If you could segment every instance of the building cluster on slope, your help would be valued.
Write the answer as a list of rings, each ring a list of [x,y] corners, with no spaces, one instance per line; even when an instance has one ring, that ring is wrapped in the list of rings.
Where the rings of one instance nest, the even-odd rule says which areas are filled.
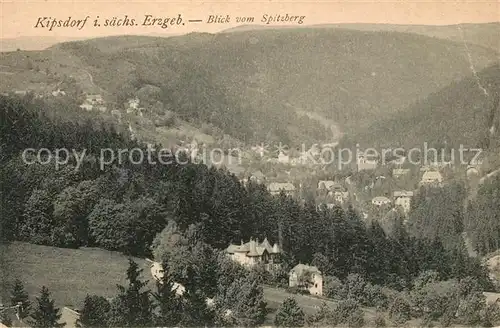
[[[87,111],[92,111],[95,109],[101,112],[106,112],[107,108],[105,102],[103,98],[100,94],[87,94],[84,101],[79,107]]]
[[[249,242],[245,243],[242,240],[240,245],[231,244],[226,248],[226,252],[232,260],[248,268],[252,268],[259,265],[263,265],[265,269],[271,272],[281,268],[280,256],[282,252],[281,247],[276,243],[272,246],[266,237],[261,243],[256,239],[251,238]],[[317,267],[299,263],[289,271],[289,287],[293,287],[308,290],[310,294],[321,296],[323,291],[323,278],[321,273]]]
[[[266,237],[261,243],[257,240],[251,238],[249,242],[245,243],[242,240],[240,245],[231,244],[227,247],[226,251],[230,256],[231,259],[247,267],[253,267],[257,265],[263,265],[270,271],[279,267],[280,266],[279,257],[281,253],[281,250],[277,243],[271,245]]]

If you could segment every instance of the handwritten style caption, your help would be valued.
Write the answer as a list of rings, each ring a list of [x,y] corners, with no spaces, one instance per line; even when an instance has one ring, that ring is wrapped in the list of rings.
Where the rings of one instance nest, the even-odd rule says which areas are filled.
[[[184,26],[186,23],[191,24],[203,23],[207,24],[252,23],[262,23],[267,25],[274,24],[303,24],[306,16],[287,14],[264,14],[260,17],[250,16],[231,16],[226,14],[208,15],[207,17],[195,19],[185,19],[182,14],[178,14],[166,17],[161,17],[149,14],[145,14],[140,17],[133,17],[129,15],[106,17],[108,18],[98,16],[92,17],[88,15],[84,17],[78,17],[70,16],[61,19],[57,17],[38,17],[36,22],[33,28],[44,28],[50,31],[62,28],[70,28],[80,30],[87,28],[118,27],[133,27],[142,26],[159,27],[163,29],[176,26]]]

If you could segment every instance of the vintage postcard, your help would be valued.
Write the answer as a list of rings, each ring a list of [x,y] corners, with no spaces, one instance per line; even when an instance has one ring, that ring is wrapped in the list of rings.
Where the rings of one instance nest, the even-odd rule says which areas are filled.
[[[0,327],[362,327],[500,327],[500,4],[497,0],[301,1],[266,1],[48,0],[0,1]]]

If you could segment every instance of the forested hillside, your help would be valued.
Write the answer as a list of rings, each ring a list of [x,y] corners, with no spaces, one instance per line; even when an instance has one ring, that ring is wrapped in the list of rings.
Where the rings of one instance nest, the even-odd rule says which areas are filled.
[[[185,165],[175,164],[167,165],[133,164],[126,160],[122,164],[110,165],[101,170],[96,162],[91,159],[99,156],[98,147],[129,148],[140,146],[109,129],[96,130],[87,124],[53,123],[41,115],[34,105],[26,100],[14,100],[1,97],[1,144],[10,146],[2,151],[1,187],[2,236],[7,238],[41,244],[65,247],[96,246],[135,255],[148,255],[153,238],[172,220],[183,230],[194,224],[201,227],[203,241],[214,247],[223,248],[230,243],[253,237],[267,237],[274,242],[278,241],[280,226],[282,234],[282,246],[292,261],[314,262],[326,273],[342,278],[351,272],[357,272],[374,281],[391,284],[407,284],[423,270],[434,269],[446,276],[453,277],[472,274],[482,276],[480,272],[472,273],[473,267],[455,267],[453,263],[458,255],[465,261],[469,261],[461,248],[445,250],[437,239],[416,239],[407,234],[401,225],[388,240],[376,223],[366,228],[354,210],[344,211],[340,208],[317,210],[314,204],[302,204],[286,196],[271,197],[263,185],[250,184],[245,189],[233,175],[225,171],[194,164]],[[76,171],[74,161],[58,170],[52,165],[24,164],[19,154],[25,147],[54,149],[61,148],[87,149],[87,161]]]
[[[472,148],[477,147],[485,149],[489,147],[498,147],[499,136],[498,132],[500,121],[500,66],[496,64],[478,72],[477,76],[471,75],[462,81],[454,82],[449,86],[433,93],[425,99],[418,101],[406,110],[396,113],[390,117],[374,120],[370,127],[354,135],[346,137],[345,142],[357,143],[370,146],[391,147],[403,146],[409,149],[416,146],[423,147],[424,142],[436,146],[448,145],[458,147],[461,143],[466,148]]]
[[[303,29],[259,30],[234,33],[212,34],[195,33],[167,38],[125,36],[64,43],[41,52],[21,52],[3,53],[0,62],[7,67],[35,70],[22,73],[23,79],[17,79],[16,75],[2,82],[12,88],[26,88],[26,81],[32,81],[35,89],[44,79],[55,85],[59,76],[72,75],[80,92],[101,93],[120,108],[127,97],[139,93],[143,87],[156,88],[154,95],[147,95],[156,113],[175,112],[181,118],[199,127],[205,124],[207,133],[212,134],[221,131],[245,142],[279,141],[288,144],[337,141],[342,133],[352,134],[366,128],[373,121],[403,110],[418,100],[423,100],[431,93],[472,74],[471,65],[478,71],[496,60],[498,55],[492,50],[472,45],[465,49],[463,44],[412,34],[392,32],[370,32],[331,28]]]

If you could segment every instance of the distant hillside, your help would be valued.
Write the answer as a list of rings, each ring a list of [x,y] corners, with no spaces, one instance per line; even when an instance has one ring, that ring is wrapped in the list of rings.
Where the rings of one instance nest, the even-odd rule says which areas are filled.
[[[38,53],[13,52],[0,57],[0,65],[25,67],[32,59],[42,72],[48,65],[54,86],[59,76],[73,75],[84,92],[106,93],[118,104],[147,85],[160,89],[155,101],[159,101],[164,109],[177,113],[180,118],[198,126],[209,124],[208,135],[214,128],[246,142],[272,141],[297,144],[336,139],[342,133],[351,133],[364,129],[376,119],[404,109],[413,103],[446,86],[471,74],[471,64],[478,71],[497,60],[497,54],[488,48],[471,45],[466,50],[462,44],[413,34],[390,32],[373,32],[342,29],[307,28],[301,29],[291,28],[216,34],[196,33],[168,38],[138,37],[113,37],[64,43]],[[26,88],[26,81],[38,74],[43,81],[43,74],[29,71],[23,80],[13,78],[0,83],[9,84],[11,88]],[[330,130],[323,122],[333,122]]]
[[[42,50],[54,45],[55,44],[63,42],[81,40],[85,38],[61,37],[33,37],[23,36],[23,37],[4,39],[0,39],[0,52],[7,52],[19,50]]]
[[[20,50],[29,51],[35,51],[44,50],[59,43],[75,41],[87,39],[83,37],[59,36],[47,36],[39,37],[21,36],[14,38],[8,38],[0,39],[0,52],[8,52]],[[168,34],[162,33],[151,33],[146,36],[155,37],[168,37],[177,34],[169,33]]]
[[[500,108],[499,102],[500,92],[500,65],[496,64],[479,72],[477,77],[470,76],[459,82],[454,82],[449,86],[431,95],[426,99],[416,103],[407,110],[398,113],[389,118],[378,120],[367,129],[346,139],[368,146],[378,146],[385,147],[402,145],[406,147],[423,146],[424,141],[430,144],[444,145],[445,141],[449,145],[457,145],[462,144],[467,148],[480,147],[485,148],[499,146]]]
[[[495,23],[477,24],[463,24],[440,26],[412,25],[375,24],[343,24],[333,25],[333,27],[344,28],[365,31],[386,31],[411,33],[453,41],[460,43],[466,42],[472,44],[483,46],[491,49],[500,52],[500,23],[496,22]]]
[[[491,49],[500,52],[500,22],[492,22],[494,23],[474,24],[461,24],[440,26],[426,25],[407,25],[385,24],[358,24],[354,23],[313,25],[312,28],[342,28],[363,31],[377,31],[394,32],[411,33],[448,40],[459,42],[466,42],[470,44],[480,45]],[[222,31],[228,33],[255,30],[285,28],[292,28],[295,26],[285,26],[281,27],[257,25],[244,25]]]

